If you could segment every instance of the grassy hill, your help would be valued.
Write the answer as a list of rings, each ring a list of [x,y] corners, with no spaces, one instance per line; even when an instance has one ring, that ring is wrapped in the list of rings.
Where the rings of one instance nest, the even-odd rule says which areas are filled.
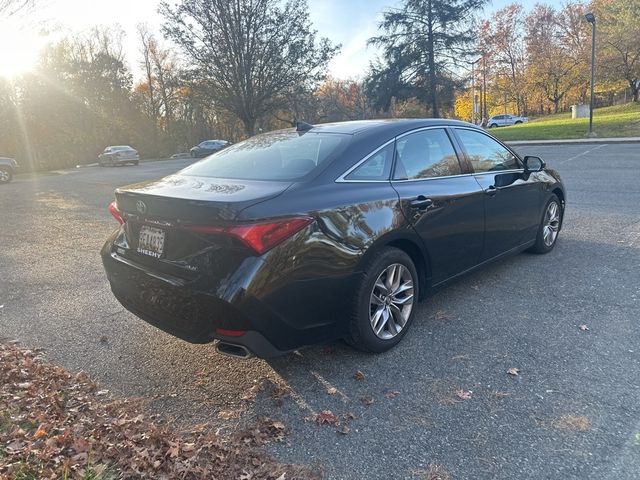
[[[589,118],[571,119],[571,113],[549,115],[532,119],[527,123],[509,127],[494,128],[490,131],[498,138],[504,141],[562,139],[584,138],[588,130]],[[640,103],[627,103],[627,104],[594,109],[593,129],[597,136],[602,138],[609,137],[640,137]]]

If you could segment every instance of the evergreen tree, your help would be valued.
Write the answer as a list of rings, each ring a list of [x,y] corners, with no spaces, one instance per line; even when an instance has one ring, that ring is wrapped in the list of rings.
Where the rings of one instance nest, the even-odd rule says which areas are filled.
[[[383,30],[382,34],[369,40],[370,44],[383,47],[385,61],[373,66],[367,83],[370,92],[377,97],[376,104],[388,106],[392,96],[405,95],[411,92],[431,105],[431,114],[435,117],[439,117],[443,94],[451,95],[452,83],[452,70],[472,54],[474,41],[473,16],[488,0],[404,0],[402,7],[387,10],[379,27]]]

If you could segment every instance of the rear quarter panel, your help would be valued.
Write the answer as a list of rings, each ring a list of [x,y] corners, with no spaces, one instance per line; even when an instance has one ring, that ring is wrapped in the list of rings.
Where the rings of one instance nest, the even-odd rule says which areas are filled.
[[[310,215],[316,220],[309,227],[266,254],[263,259],[272,267],[261,270],[262,279],[258,283],[264,289],[257,293],[280,311],[286,312],[287,317],[300,319],[307,327],[333,325],[333,329],[328,330],[329,339],[343,334],[356,289],[362,277],[362,267],[366,257],[388,241],[406,236],[416,235],[407,224],[399,205],[398,195],[388,182],[374,183],[336,183],[314,187],[301,185],[294,187],[278,197],[246,209],[240,215],[245,220],[283,216]]]

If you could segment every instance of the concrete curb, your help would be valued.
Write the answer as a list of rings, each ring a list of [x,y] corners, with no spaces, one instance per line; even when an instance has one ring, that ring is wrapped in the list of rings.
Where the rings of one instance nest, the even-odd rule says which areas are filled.
[[[513,141],[505,141],[506,144],[512,146],[541,145],[577,145],[600,144],[617,144],[640,143],[640,137],[621,137],[617,138],[593,138],[575,139],[553,140],[535,140]]]

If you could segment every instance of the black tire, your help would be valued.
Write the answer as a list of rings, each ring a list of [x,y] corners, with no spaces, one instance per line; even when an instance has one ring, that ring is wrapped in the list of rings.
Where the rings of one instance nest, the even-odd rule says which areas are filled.
[[[539,254],[545,254],[550,252],[556,245],[562,223],[564,211],[563,213],[562,205],[557,195],[553,194],[551,196],[545,205],[536,238],[536,242],[528,251]],[[555,228],[555,235],[551,243],[545,240],[545,226],[548,226],[549,215],[549,211],[553,202],[556,205],[558,218]]]
[[[491,124],[490,124],[488,128],[496,128],[497,126],[497,124],[493,123]]]
[[[517,121],[516,120],[515,125],[522,124],[522,121]]]
[[[0,184],[5,184],[11,182],[11,181],[13,177],[13,171],[10,167],[0,166]]]
[[[345,339],[353,347],[366,352],[379,353],[389,350],[399,343],[409,329],[414,318],[419,296],[419,279],[415,265],[409,256],[403,251],[396,248],[388,247],[376,253],[367,263],[359,286],[356,293],[349,323],[349,333]],[[413,296],[410,311],[402,328],[391,338],[382,338],[374,332],[371,321],[371,317],[374,306],[371,302],[374,287],[378,279],[391,267],[398,264],[407,268],[401,272],[410,274],[414,289],[410,292]],[[382,303],[378,308],[384,308]],[[395,322],[390,322],[395,326]]]
[[[139,165],[139,161],[136,161],[132,162],[133,167],[134,166],[138,166]]]

